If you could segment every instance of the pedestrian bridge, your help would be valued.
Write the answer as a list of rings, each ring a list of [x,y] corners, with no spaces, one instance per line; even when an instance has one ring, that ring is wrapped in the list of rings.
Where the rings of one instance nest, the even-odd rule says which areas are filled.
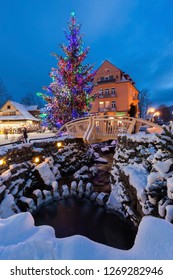
[[[161,133],[162,127],[152,122],[144,120],[144,119],[128,117],[100,116],[91,116],[89,117],[81,118],[73,120],[63,125],[58,131],[58,135],[64,133],[70,136],[73,136],[77,138],[83,138],[84,142],[90,144],[109,140],[113,140],[117,139],[117,136],[121,134],[129,134],[136,133],[143,129],[150,133]]]

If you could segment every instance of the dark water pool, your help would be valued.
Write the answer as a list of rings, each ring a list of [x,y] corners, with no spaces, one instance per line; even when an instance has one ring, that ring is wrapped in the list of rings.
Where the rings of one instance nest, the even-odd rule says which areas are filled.
[[[37,225],[48,225],[52,226],[55,230],[56,237],[59,238],[66,237],[74,235],[82,235],[87,237],[97,242],[113,247],[126,250],[131,248],[133,246],[136,233],[135,232],[130,225],[120,218],[119,216],[112,213],[107,213],[105,208],[99,206],[87,199],[83,198],[82,199],[76,198],[69,198],[54,202],[47,206],[40,208],[34,216],[36,226]]]

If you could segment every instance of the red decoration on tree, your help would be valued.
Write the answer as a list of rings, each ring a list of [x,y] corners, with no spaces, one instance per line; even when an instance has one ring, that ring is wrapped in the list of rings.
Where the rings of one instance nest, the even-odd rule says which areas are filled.
[[[45,111],[47,114],[46,118],[48,123],[58,128],[67,122],[75,118],[82,117],[87,115],[91,108],[91,103],[93,99],[90,95],[93,88],[94,72],[91,73],[94,65],[81,65],[88,54],[89,48],[85,48],[83,51],[83,44],[82,40],[83,34],[80,34],[80,25],[78,24],[73,11],[72,11],[68,25],[68,29],[69,33],[65,32],[66,37],[69,43],[67,46],[63,44],[59,45],[65,54],[64,57],[55,53],[52,54],[58,59],[57,68],[51,68],[50,78],[52,78],[52,82],[48,87],[44,87],[46,94],[39,94],[47,103],[45,107]]]

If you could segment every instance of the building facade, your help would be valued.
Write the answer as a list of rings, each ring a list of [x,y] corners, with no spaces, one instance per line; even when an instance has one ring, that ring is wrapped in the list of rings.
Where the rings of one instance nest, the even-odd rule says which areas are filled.
[[[139,103],[138,97],[139,91],[134,87],[135,83],[130,76],[112,64],[108,61],[104,61],[104,62],[99,68],[96,72],[94,79],[94,87],[92,93],[95,97],[91,111],[92,114],[105,114],[115,116],[127,116],[130,109],[131,104],[136,107],[136,111],[138,112],[138,101]],[[136,116],[139,114],[137,112]]]
[[[40,125],[40,121],[39,117],[38,119],[39,111],[36,105],[32,106],[26,106],[22,104],[9,100],[0,108],[0,133],[3,133],[4,128],[5,129],[10,133],[15,133],[19,131],[24,127],[31,131],[34,130],[32,131],[39,129]]]

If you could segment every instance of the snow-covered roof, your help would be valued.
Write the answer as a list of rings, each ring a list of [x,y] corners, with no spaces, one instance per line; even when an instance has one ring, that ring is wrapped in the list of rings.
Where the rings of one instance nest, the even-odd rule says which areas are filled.
[[[36,105],[28,105],[30,106],[26,106],[26,108],[29,112],[30,111],[38,110],[38,106]]]
[[[28,108],[24,105],[13,101],[9,100],[12,105],[22,114],[20,115],[4,116],[0,116],[0,120],[25,120],[40,121],[39,119],[34,117],[33,115],[28,112]]]
[[[123,75],[121,81],[127,81],[127,80]]]

